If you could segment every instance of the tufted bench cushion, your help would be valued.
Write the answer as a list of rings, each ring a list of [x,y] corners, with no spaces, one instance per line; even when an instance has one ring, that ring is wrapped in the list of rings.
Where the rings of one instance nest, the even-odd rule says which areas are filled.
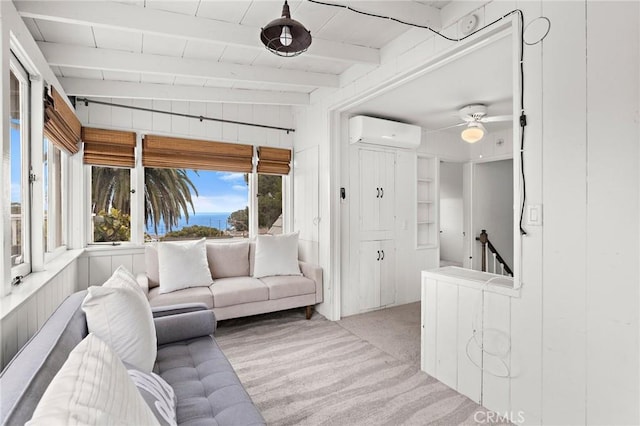
[[[246,392],[230,364],[217,344],[210,336],[205,336],[169,344],[158,347],[157,359],[154,370],[164,378],[173,388],[177,397],[177,423],[181,425],[222,425],[227,424],[264,425],[264,420]]]

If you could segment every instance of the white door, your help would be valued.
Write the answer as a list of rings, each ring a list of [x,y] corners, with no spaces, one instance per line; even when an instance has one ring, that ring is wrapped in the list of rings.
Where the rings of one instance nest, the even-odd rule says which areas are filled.
[[[360,285],[359,294],[359,304],[360,310],[368,310],[380,307],[380,260],[382,256],[380,250],[380,241],[360,241],[359,260],[359,281]]]
[[[395,153],[380,152],[378,158],[378,187],[380,188],[379,207],[378,230],[393,230],[395,221],[395,168]]]
[[[369,231],[378,230],[380,217],[379,205],[380,195],[380,190],[378,180],[378,156],[380,152],[362,149],[359,152],[359,171],[360,191],[359,195],[360,199],[360,231]]]
[[[380,273],[379,271],[380,283],[380,306],[394,305],[396,297],[396,284],[395,261],[395,248],[393,240],[385,240],[379,242],[381,257],[379,263]]]
[[[395,153],[361,149],[359,153],[360,209],[360,231],[366,231],[394,230],[395,217],[394,195],[395,191]]]
[[[319,263],[319,193],[318,170],[318,147],[314,146],[295,153],[293,180],[294,201],[293,206],[293,229],[299,232],[299,243],[301,255],[310,262]]]

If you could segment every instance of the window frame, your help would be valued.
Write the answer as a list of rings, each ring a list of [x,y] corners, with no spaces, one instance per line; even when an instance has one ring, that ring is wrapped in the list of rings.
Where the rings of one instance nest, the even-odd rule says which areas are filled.
[[[47,223],[46,231],[43,230],[43,237],[45,232],[47,235],[43,242],[44,262],[45,264],[51,261],[59,255],[67,250],[68,208],[67,188],[68,182],[68,155],[45,136],[43,134],[43,161],[44,159],[44,145],[47,144],[47,169],[46,186],[44,185],[45,179],[43,170],[43,202],[42,206],[43,216],[43,228],[45,224],[44,210],[45,200],[48,206],[46,219]],[[56,233],[60,233],[61,239],[60,244],[50,250],[48,246],[51,237],[56,235]],[[60,216],[60,220],[53,221],[55,226],[51,226],[51,221],[49,215],[51,211]],[[50,196],[52,191],[56,186],[60,188],[59,200]],[[56,150],[60,154],[56,162],[56,156],[52,155]],[[59,169],[59,180],[56,176]],[[60,231],[56,228],[60,226]]]
[[[31,213],[32,206],[31,199],[32,189],[31,176],[32,172],[31,165],[31,155],[32,149],[30,136],[31,114],[31,84],[28,72],[12,52],[9,58],[9,64],[10,72],[16,76],[20,83],[21,89],[25,88],[25,93],[21,94],[20,103],[21,125],[22,129],[21,134],[21,195],[22,199],[21,208],[21,213],[23,217],[21,225],[22,239],[22,249],[24,260],[20,265],[12,265],[11,259],[11,255],[9,252],[9,262],[11,274],[11,281],[20,276],[25,276],[32,272],[31,233],[31,222],[32,218]]]
[[[145,227],[144,216],[144,200],[140,197],[134,197],[133,195],[144,194],[144,167],[141,160],[143,138],[139,133],[136,138],[135,157],[135,165],[130,169],[130,187],[133,192],[131,199],[131,219],[130,223],[131,229],[131,240],[114,243],[110,242],[93,242],[93,225],[91,204],[92,196],[91,192],[92,180],[91,171],[92,165],[83,164],[86,185],[85,186],[85,215],[86,219],[85,234],[85,247],[106,246],[122,246],[126,247],[137,246],[145,244],[144,237]],[[248,187],[249,227],[248,239],[255,239],[258,234],[258,173],[255,165],[257,157],[256,147],[254,147],[253,166],[252,171],[248,173]],[[282,175],[282,199],[283,233],[291,232],[292,222],[291,176],[293,169],[288,175]],[[210,170],[214,171],[224,171],[222,170]]]

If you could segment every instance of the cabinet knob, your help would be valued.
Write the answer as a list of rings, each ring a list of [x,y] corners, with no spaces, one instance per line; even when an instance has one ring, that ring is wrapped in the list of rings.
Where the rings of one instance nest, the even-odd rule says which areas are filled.
[[[377,187],[376,190],[377,190],[377,194],[376,198],[380,198],[380,188]]]
[[[381,192],[380,198],[383,198],[384,194],[384,189],[382,188],[380,188],[380,192]]]
[[[382,256],[380,260],[384,260],[384,255],[385,257],[384,250],[381,251],[382,255]]]
[[[378,262],[380,259],[381,253],[379,249],[377,252],[378,255],[377,260]]]

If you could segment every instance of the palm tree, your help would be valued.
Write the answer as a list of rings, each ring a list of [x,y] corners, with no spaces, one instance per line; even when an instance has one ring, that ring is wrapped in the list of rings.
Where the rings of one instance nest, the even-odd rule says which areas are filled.
[[[185,169],[169,169],[145,168],[145,188],[144,192],[145,202],[145,223],[152,223],[156,234],[158,225],[162,222],[169,231],[178,224],[179,219],[184,215],[188,221],[189,215],[189,205],[195,214],[192,198],[192,192],[198,195],[197,189],[189,178]],[[130,176],[129,169],[100,167],[92,167],[92,210],[94,214],[103,211],[109,212],[112,207],[128,214],[130,211]]]

